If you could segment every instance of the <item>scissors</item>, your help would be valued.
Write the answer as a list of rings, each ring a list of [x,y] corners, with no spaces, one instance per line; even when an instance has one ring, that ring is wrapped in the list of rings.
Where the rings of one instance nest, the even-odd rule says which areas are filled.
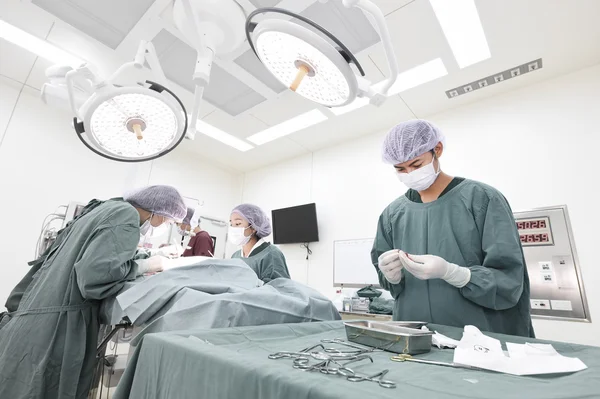
[[[348,381],[355,382],[369,381],[378,383],[378,385],[382,387],[391,389],[396,388],[396,383],[388,380],[384,380],[383,377],[390,371],[386,369],[376,374],[370,376],[366,376],[354,375],[346,377]]]
[[[463,368],[476,370],[480,370],[479,368],[466,365],[461,365],[454,363],[436,361],[421,359],[417,359],[408,354],[401,354],[396,356],[392,356],[391,359],[393,361],[400,362],[409,361],[418,363],[436,365],[450,367],[459,368]]]
[[[320,370],[321,373],[326,374],[337,375],[341,375],[346,377],[351,376],[357,374],[353,370],[347,367],[349,364],[357,362],[364,360],[368,360],[373,364],[373,359],[368,355],[363,354],[358,356],[355,358],[346,362],[342,364],[337,361],[333,360],[331,362],[339,367],[331,367],[330,364]]]

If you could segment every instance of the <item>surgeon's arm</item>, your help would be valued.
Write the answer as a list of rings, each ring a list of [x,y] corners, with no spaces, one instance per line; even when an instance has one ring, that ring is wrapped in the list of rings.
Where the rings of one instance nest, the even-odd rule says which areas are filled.
[[[483,307],[496,310],[504,310],[515,306],[522,295],[524,282],[525,263],[521,245],[514,217],[507,201],[501,194],[492,195],[486,208],[482,210],[484,214],[476,216],[481,235],[482,251],[484,255],[483,265],[469,267],[471,274],[470,281],[461,290],[462,295],[466,298]]]
[[[377,231],[372,250],[371,255],[372,262],[377,272],[380,285],[383,289],[390,291],[390,292],[395,299],[404,289],[404,270],[402,270],[402,278],[399,284],[393,284],[388,281],[379,267],[378,261],[380,256],[386,252],[395,249],[391,237],[391,229],[387,227],[390,224],[385,222],[388,218],[385,210],[384,212],[380,217],[378,223]]]
[[[85,299],[100,300],[116,295],[122,288],[126,281],[135,280],[137,272],[137,264],[133,261],[139,236],[138,230],[132,225],[118,225],[101,228],[95,231],[88,243],[81,258],[74,265],[79,290]]]

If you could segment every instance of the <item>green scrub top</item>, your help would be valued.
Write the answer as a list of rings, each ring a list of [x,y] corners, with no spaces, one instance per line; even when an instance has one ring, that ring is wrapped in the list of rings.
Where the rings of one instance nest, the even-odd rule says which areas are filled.
[[[12,291],[6,305],[8,312],[0,321],[0,398],[87,399],[93,376],[99,328],[99,309],[102,300],[115,296],[128,280],[135,279],[139,266],[133,261],[140,236],[140,215],[133,206],[121,199],[115,199],[104,202],[93,200],[84,208],[83,213],[59,232],[56,240],[40,259],[30,263],[31,268],[20,283]]]
[[[379,218],[376,237],[371,255],[382,287],[390,291],[395,300],[394,320],[417,320],[459,327],[473,325],[484,331],[530,337],[534,337],[530,314],[530,286],[523,253],[513,214],[507,201],[499,191],[485,184],[466,179],[455,179],[435,202],[421,203],[419,194],[412,190],[389,205]],[[462,288],[457,288],[440,279],[419,280],[403,269],[400,284],[390,284],[378,267],[378,259],[380,255],[392,249],[402,250],[410,254],[439,256],[452,263],[469,268],[471,272],[471,281]]]
[[[259,278],[261,280],[266,283],[277,278],[291,278],[288,269],[284,254],[275,246],[267,242],[265,242],[253,250],[248,258],[242,257],[240,249],[232,255],[232,258],[240,258],[245,262],[255,271]]]

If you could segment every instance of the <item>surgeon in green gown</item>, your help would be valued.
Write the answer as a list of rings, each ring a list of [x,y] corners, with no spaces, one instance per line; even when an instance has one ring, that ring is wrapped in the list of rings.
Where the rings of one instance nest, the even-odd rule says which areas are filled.
[[[187,214],[183,198],[174,188],[166,186],[150,186],[132,193],[123,198],[105,201],[93,200],[85,207],[82,213],[59,232],[55,242],[38,260],[30,263],[31,269],[11,293],[6,304],[7,311],[0,315],[0,399],[82,399],[87,397],[92,382],[99,328],[99,309],[102,300],[116,295],[126,282],[143,273],[160,271],[159,264],[150,260],[133,261],[140,237],[150,235],[174,221],[180,221]]]
[[[270,235],[272,230],[270,220],[266,213],[260,207],[250,204],[241,204],[232,211],[230,218],[230,227],[228,233],[228,239],[234,245],[242,248],[233,254],[231,258],[240,258],[246,262],[256,273],[261,281],[266,283],[277,278],[290,278],[290,276],[284,254],[275,246],[264,240],[264,238]]]
[[[394,166],[397,177],[410,190],[389,205],[380,216],[371,256],[382,287],[390,291],[395,301],[393,320],[417,320],[458,327],[473,325],[484,331],[529,337],[534,337],[530,314],[530,285],[519,236],[511,209],[505,197],[497,190],[485,184],[463,178],[453,177],[442,172],[440,160],[444,149],[444,137],[437,127],[425,120],[411,120],[397,125],[388,133],[383,146],[383,160]]]

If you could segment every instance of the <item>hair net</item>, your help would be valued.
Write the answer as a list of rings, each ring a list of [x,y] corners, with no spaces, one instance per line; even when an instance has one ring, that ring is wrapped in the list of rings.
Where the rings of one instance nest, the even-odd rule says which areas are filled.
[[[445,138],[439,129],[434,125],[428,121],[415,119],[400,123],[391,129],[387,135],[384,141],[382,152],[383,161],[390,164],[396,165],[413,159],[425,153],[434,149],[439,142],[445,143]]]
[[[198,211],[199,210],[196,210],[191,218],[190,223],[191,228],[194,229],[200,225],[200,215]]]
[[[266,213],[263,210],[256,206],[251,204],[242,204],[233,209],[232,213],[236,213],[243,217],[247,221],[248,221],[251,227],[256,230],[256,234],[259,238],[263,238],[269,236],[272,232],[270,220]]]
[[[195,209],[190,207],[187,208],[187,213],[182,222],[182,224],[184,224],[191,225],[192,221],[192,219],[195,213]]]
[[[162,185],[155,185],[139,189],[125,195],[124,200],[130,203],[134,206],[145,210],[157,215],[167,217],[173,219],[178,222],[182,221],[187,212],[187,208],[179,192],[173,187]]]

